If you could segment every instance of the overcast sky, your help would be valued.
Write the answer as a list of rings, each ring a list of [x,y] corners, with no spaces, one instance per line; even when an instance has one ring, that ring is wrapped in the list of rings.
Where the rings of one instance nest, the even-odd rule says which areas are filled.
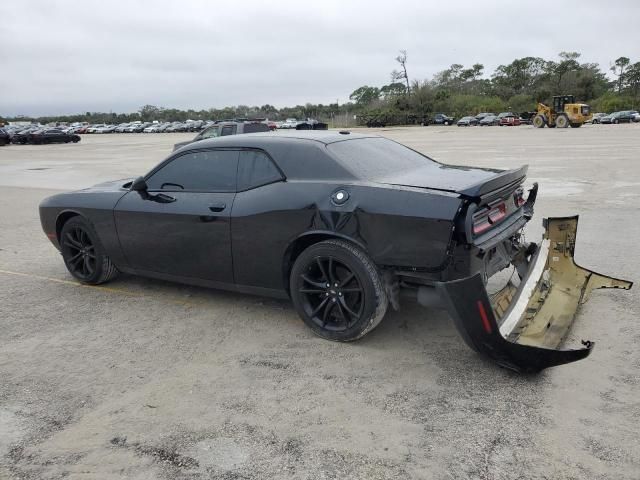
[[[396,67],[394,59],[400,49],[407,49],[409,78],[426,78],[456,62],[468,66],[477,62],[484,64],[487,75],[497,66],[528,55],[554,59],[560,51],[579,51],[584,62],[598,62],[606,71],[613,60],[623,55],[640,62],[640,1],[475,1],[392,1],[273,0],[267,1],[143,0],[20,0],[4,4],[0,16],[0,115],[38,115],[104,111],[131,112],[146,104],[168,107],[201,109],[241,104],[285,106],[299,104],[344,102],[355,88],[365,84],[380,86],[389,83],[389,72]]]

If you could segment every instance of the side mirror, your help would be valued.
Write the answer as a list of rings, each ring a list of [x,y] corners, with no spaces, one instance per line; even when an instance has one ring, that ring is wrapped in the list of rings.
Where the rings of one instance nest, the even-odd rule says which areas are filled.
[[[133,191],[142,192],[146,192],[148,188],[144,178],[142,177],[138,177],[132,182],[131,186],[131,190]]]

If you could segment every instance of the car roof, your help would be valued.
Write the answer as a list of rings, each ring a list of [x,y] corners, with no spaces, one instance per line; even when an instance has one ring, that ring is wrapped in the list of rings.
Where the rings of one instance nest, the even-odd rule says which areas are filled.
[[[306,130],[297,130],[293,132],[260,132],[238,135],[232,135],[202,140],[188,145],[194,148],[204,148],[222,146],[254,147],[264,143],[288,141],[299,142],[309,141],[318,142],[324,144],[329,144],[341,141],[368,138],[379,138],[379,135],[352,133],[340,133],[340,131],[332,131],[324,130],[320,131]]]

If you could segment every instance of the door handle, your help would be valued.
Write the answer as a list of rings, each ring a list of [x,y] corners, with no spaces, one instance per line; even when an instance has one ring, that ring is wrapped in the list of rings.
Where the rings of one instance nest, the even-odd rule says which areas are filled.
[[[212,204],[209,206],[209,210],[213,212],[221,212],[226,208],[226,204],[221,202],[220,203],[216,203]]]

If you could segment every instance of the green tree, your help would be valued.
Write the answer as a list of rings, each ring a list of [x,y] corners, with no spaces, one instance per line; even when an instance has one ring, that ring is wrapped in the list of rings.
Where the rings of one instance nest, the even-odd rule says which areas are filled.
[[[610,69],[618,78],[617,82],[618,86],[618,93],[621,93],[623,85],[625,72],[630,63],[630,58],[622,56],[615,60],[614,65],[612,65]]]
[[[357,89],[350,94],[349,99],[354,101],[360,106],[371,104],[374,100],[378,100],[380,96],[380,89],[376,87],[372,87],[365,85]]]

